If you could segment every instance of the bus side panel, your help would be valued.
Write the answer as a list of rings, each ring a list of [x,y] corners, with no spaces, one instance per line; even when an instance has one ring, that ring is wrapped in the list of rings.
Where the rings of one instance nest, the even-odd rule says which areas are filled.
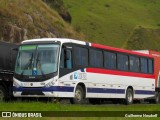
[[[87,95],[86,93],[87,98],[125,98],[126,95],[126,91],[128,86],[132,86],[134,91],[134,98],[144,98],[153,97],[154,95],[155,90],[154,89],[154,79],[148,78],[133,77],[129,76],[116,75],[106,74],[88,73],[87,74],[87,81],[88,85],[87,90]]]
[[[157,87],[160,88],[160,80],[159,82],[160,78],[160,75],[159,77],[160,74],[159,75],[160,72],[160,52],[153,51],[149,51],[149,54],[153,56],[154,58],[154,65],[155,79],[155,84],[157,89]]]
[[[155,81],[154,83],[154,78],[128,76],[122,75],[118,75],[99,73],[94,73],[88,70],[89,68],[82,70],[78,70],[65,75],[63,77],[59,78],[59,86],[66,87],[73,87],[74,89],[72,92],[65,94],[67,93],[60,93],[59,91],[58,96],[61,97],[74,97],[75,87],[76,89],[77,84],[80,83],[84,83],[84,84],[86,88],[86,98],[125,98],[126,94],[126,91],[128,86],[132,86],[134,91],[134,98],[144,98],[153,97],[154,95],[155,90],[154,87]],[[100,70],[96,70],[95,68],[95,72]],[[105,69],[101,69],[102,71]]]

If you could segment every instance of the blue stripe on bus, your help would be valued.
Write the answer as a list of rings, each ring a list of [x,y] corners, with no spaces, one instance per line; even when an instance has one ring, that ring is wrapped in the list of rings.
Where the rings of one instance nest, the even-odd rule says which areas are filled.
[[[30,91],[34,90],[38,90],[44,92],[49,92],[53,91],[58,92],[74,92],[74,87],[62,86],[53,86],[49,87],[39,87],[35,88],[37,87],[32,88],[30,87],[26,88],[22,87],[16,88],[18,87],[13,87],[13,91],[17,91],[21,92],[27,90],[32,90]],[[112,93],[121,94],[125,94],[125,89],[118,89],[102,88],[87,88],[87,93]],[[155,93],[155,91],[141,90],[135,90],[135,94],[148,95],[154,95]]]
[[[155,91],[151,91],[143,90],[135,90],[135,94],[140,94],[153,95],[155,94]]]
[[[90,93],[111,93],[124,94],[125,93],[125,89],[116,89],[102,88],[87,88],[87,92]]]
[[[62,86],[63,87],[59,86],[53,86],[55,87],[51,86],[53,87],[38,87],[40,88],[33,87],[35,88],[28,87],[30,88],[18,87],[20,88],[13,87],[13,91],[17,91],[21,92],[27,90],[32,90],[30,91],[35,90],[46,92],[54,91],[61,92],[73,92],[74,91],[74,87],[70,87]]]
[[[125,93],[125,89],[116,89],[102,88],[87,88],[87,92],[90,93],[110,93],[123,94]],[[148,95],[154,95],[155,92],[154,91],[142,90],[135,90],[135,94]]]

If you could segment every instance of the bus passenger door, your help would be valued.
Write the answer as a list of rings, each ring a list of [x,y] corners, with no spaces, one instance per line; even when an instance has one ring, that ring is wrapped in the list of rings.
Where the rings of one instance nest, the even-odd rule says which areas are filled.
[[[73,64],[72,53],[72,49],[70,48],[62,48],[61,52],[60,65],[59,77],[65,76],[66,75],[72,72],[73,70]],[[66,76],[68,78],[65,80],[72,79],[70,77]]]

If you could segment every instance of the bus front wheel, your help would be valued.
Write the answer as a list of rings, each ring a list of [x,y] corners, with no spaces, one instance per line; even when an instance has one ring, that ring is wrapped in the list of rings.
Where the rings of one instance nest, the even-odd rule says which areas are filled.
[[[126,92],[125,104],[128,105],[132,104],[133,102],[133,90],[130,88],[128,88]]]
[[[70,102],[73,104],[82,104],[84,101],[84,91],[80,85],[79,84],[76,88],[74,98],[70,99]]]

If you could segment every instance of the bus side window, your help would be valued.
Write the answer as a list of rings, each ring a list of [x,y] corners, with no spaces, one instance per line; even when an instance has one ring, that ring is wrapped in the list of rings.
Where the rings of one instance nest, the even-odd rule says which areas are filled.
[[[154,71],[154,67],[153,64],[154,66],[153,61],[152,59],[148,59],[148,71],[149,73],[153,73]]]
[[[72,67],[72,54],[71,50],[66,49],[62,49],[61,54],[60,67],[60,68],[64,68],[71,69]]]
[[[144,73],[148,73],[148,67],[147,58],[145,58],[141,57],[140,60],[141,65],[140,69],[141,67],[141,72]]]
[[[72,67],[72,54],[71,50],[66,50],[66,54],[65,58],[66,56],[65,60],[66,68],[71,69]]]
[[[129,66],[128,60],[128,56],[127,55],[118,53],[117,56],[117,58],[118,66],[117,66],[119,70],[121,70],[128,71],[129,67],[128,64]]]

